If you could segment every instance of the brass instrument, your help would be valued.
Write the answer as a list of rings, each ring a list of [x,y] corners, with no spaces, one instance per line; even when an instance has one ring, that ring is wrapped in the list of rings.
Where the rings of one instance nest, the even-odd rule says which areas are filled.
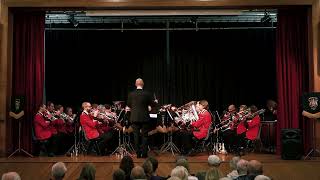
[[[50,121],[53,121],[59,119],[55,117],[56,113],[56,111],[53,111],[55,112],[51,114],[47,109],[44,114],[44,117]]]

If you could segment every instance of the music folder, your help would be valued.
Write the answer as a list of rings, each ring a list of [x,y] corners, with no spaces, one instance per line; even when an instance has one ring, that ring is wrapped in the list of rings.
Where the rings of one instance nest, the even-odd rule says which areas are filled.
[[[150,118],[157,118],[157,114],[149,114]]]

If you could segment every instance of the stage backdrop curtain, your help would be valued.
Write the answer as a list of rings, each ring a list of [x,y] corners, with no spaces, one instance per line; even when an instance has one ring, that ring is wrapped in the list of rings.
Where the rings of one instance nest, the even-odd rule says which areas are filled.
[[[25,96],[24,111],[25,109],[25,117],[22,123],[22,135],[21,133],[22,141],[22,148],[30,152],[32,151],[32,124],[33,118],[38,109],[37,107],[42,103],[43,99],[44,77],[44,44],[45,12],[27,12],[25,13],[15,13],[14,16],[13,49],[12,84],[12,96],[19,95]],[[10,119],[7,124],[7,131],[8,129],[7,140],[8,144],[7,149],[8,153],[18,147],[18,124]]]
[[[277,141],[277,151],[279,155],[281,152],[281,129],[288,128],[299,128],[302,130],[304,143],[304,150],[307,151],[310,143],[310,123],[307,119],[303,119],[301,114],[302,110],[301,103],[301,95],[308,90],[308,55],[307,51],[308,47],[308,9],[304,8],[296,8],[294,9],[280,9],[278,13],[278,25],[276,35],[276,62],[277,76],[278,98],[278,112]]]
[[[134,89],[134,83],[136,78],[140,77],[144,79],[146,89],[156,96],[161,104],[173,104],[180,106],[192,100],[207,99],[210,105],[210,109],[221,111],[232,103],[237,105],[244,104],[250,105],[254,104],[263,109],[267,99],[276,99],[275,41],[275,29],[246,29],[242,30],[233,29],[229,30],[205,31],[170,31],[170,60],[166,60],[166,32],[160,31],[65,31],[46,30],[46,57],[45,62],[46,90],[47,100],[66,106],[77,107],[84,101],[99,103],[109,103],[115,100],[127,100],[128,92]]]

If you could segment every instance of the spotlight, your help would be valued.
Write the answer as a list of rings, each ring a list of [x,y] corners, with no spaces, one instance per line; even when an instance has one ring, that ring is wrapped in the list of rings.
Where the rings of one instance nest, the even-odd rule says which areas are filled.
[[[69,15],[69,17],[68,21],[72,24],[73,24],[74,27],[76,27],[80,24],[79,23],[75,18],[74,15]]]

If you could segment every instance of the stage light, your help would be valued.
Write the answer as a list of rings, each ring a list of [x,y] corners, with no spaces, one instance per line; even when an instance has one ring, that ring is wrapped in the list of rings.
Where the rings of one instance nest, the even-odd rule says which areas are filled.
[[[79,25],[79,21],[77,21],[74,16],[75,15],[69,15],[69,17],[68,21],[72,24],[73,24],[74,27],[77,27]]]

